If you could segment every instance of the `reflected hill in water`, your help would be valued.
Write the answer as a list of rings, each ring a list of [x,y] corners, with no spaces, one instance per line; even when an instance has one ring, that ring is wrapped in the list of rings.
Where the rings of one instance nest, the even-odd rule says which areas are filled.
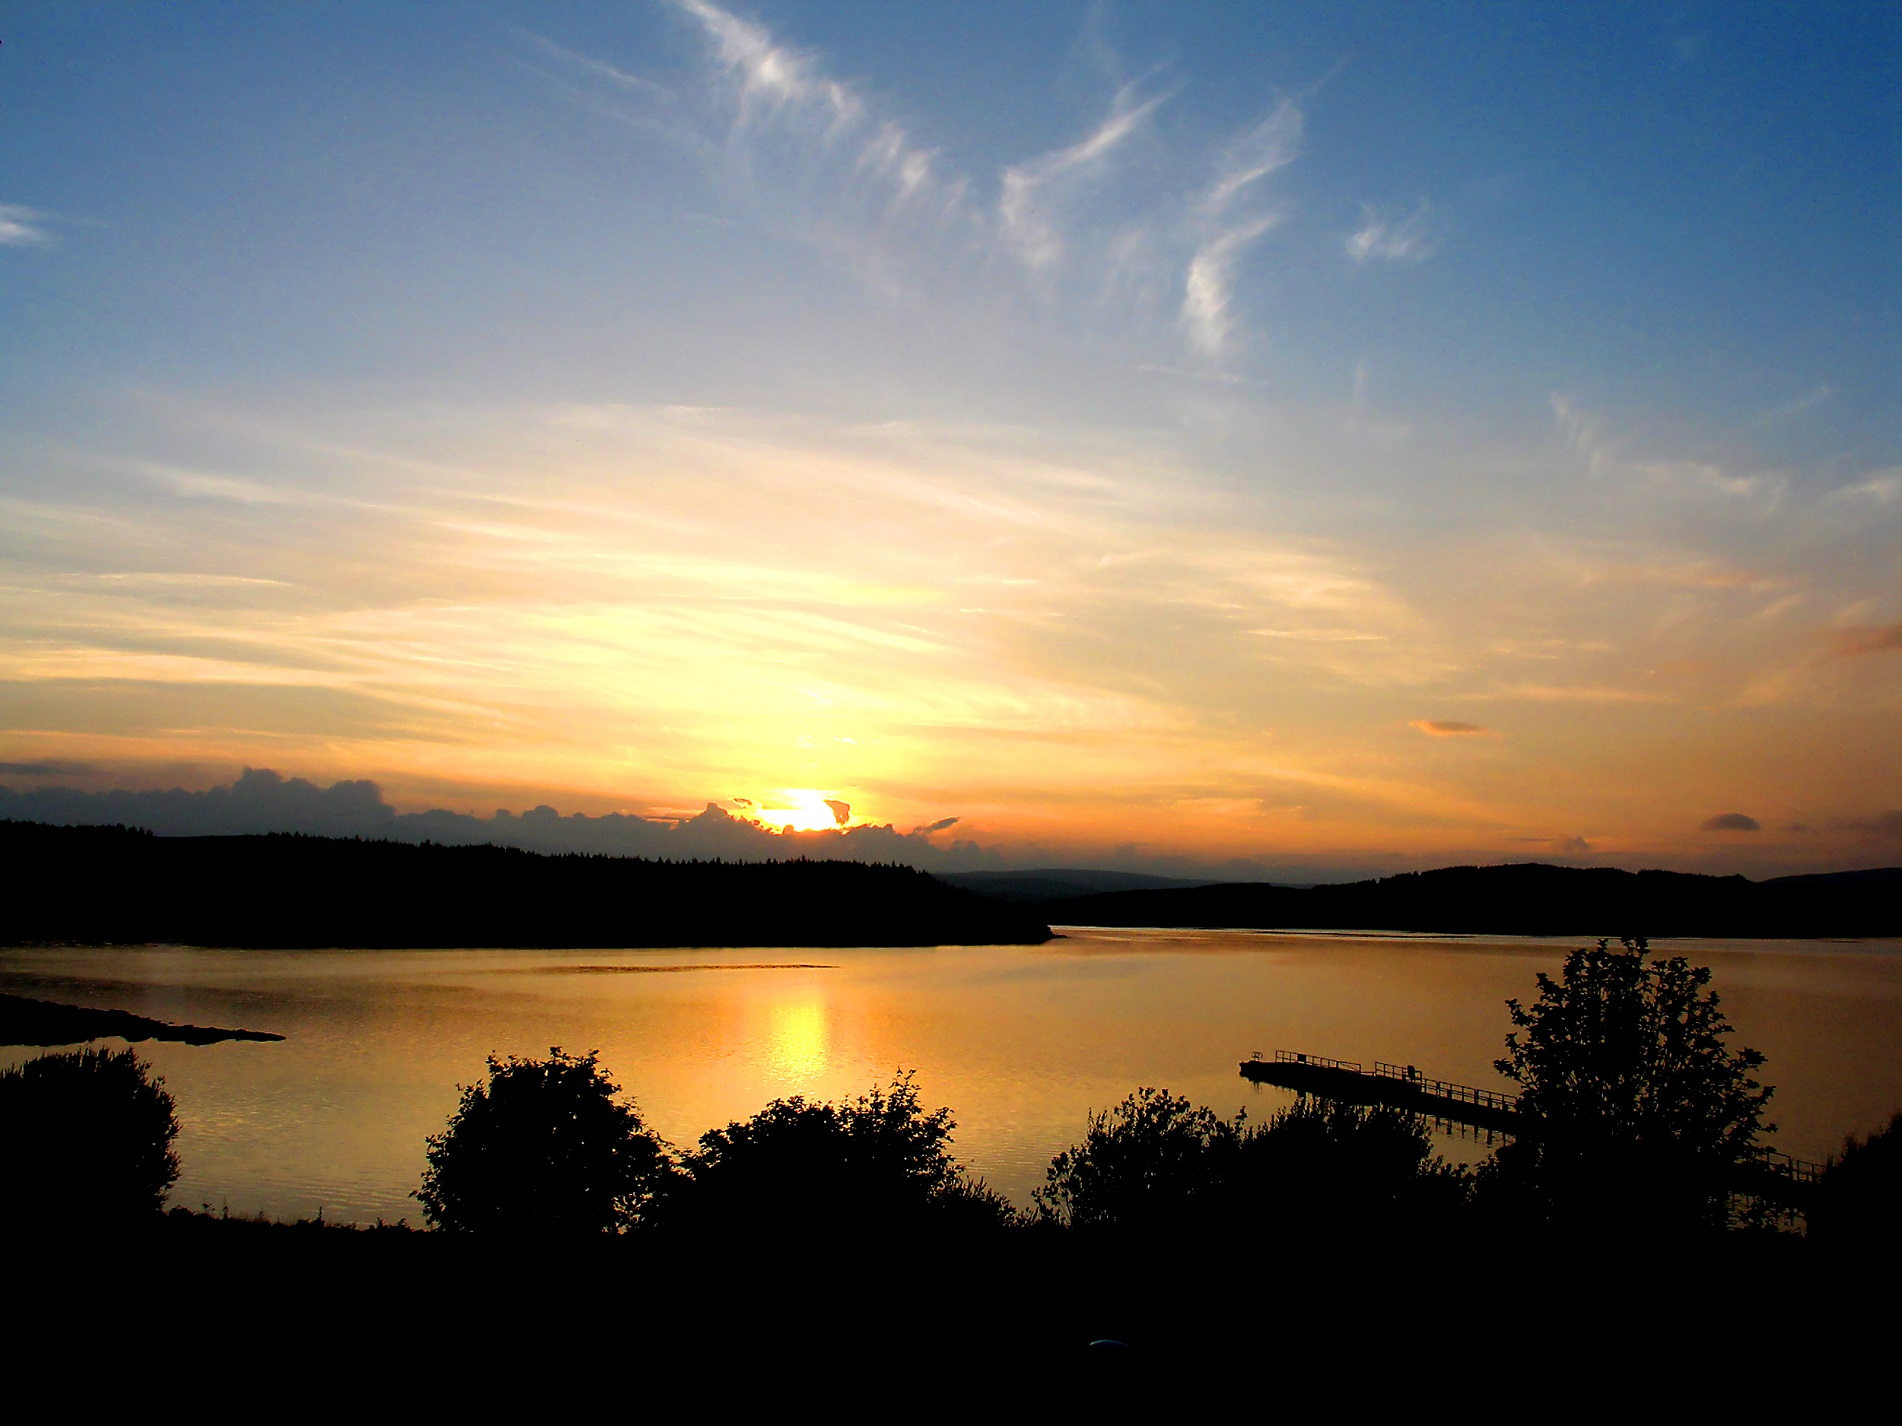
[[[139,829],[0,822],[0,858],[14,890],[0,943],[171,944],[286,948],[877,946],[1041,943],[1052,933],[1030,910],[980,898],[907,867],[807,860],[755,863],[681,862],[585,855],[548,855],[492,846],[448,846],[288,835],[161,838]]]
[[[1127,889],[1041,900],[1022,907],[1056,923],[1072,925],[1390,931],[1525,935],[1771,938],[1902,936],[1902,867],[1783,877],[1763,881],[1653,870],[1633,873],[1613,868],[1576,868],[1530,863],[1456,867],[1337,885],[1294,887],[1249,883]]]

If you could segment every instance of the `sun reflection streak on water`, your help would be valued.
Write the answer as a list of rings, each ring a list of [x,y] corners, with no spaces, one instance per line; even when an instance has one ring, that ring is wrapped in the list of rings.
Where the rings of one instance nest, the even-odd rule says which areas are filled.
[[[776,1082],[796,1091],[822,1078],[830,1066],[830,1032],[828,1008],[822,1000],[772,1003],[768,1008],[764,1055],[769,1074]]]

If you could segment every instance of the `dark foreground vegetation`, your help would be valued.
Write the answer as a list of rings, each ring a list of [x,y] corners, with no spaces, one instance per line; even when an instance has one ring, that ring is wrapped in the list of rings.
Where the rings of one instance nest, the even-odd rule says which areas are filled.
[[[1301,888],[1252,883],[1121,890],[1023,904],[1052,923],[1077,925],[1366,930],[1584,936],[1609,928],[1656,937],[1800,938],[1902,936],[1902,868],[1783,877],[1756,882],[1737,876],[1517,864],[1485,867],[1455,867],[1345,884]]]
[[[221,1388],[284,1389],[266,1362],[311,1389],[418,1391],[431,1409],[518,1409],[608,1390],[718,1411],[759,1404],[937,1418],[967,1411],[1210,1416],[1244,1400],[1302,1414],[1416,1407],[1426,1386],[1544,1400],[1559,1418],[1608,1400],[1708,1413],[1765,1409],[1782,1383],[1803,1400],[1833,1389],[1860,1333],[1882,1326],[1860,1304],[1901,1266],[1902,1116],[1834,1158],[1799,1217],[1748,1192],[1771,1091],[1756,1079],[1763,1057],[1738,1048],[1701,969],[1603,942],[1575,953],[1529,1004],[1514,1003],[1501,1067],[1537,1125],[1473,1171],[1441,1160],[1425,1121],[1404,1109],[1302,1097],[1257,1124],[1146,1086],[1095,1115],[1022,1210],[971,1177],[951,1154],[952,1112],[928,1107],[909,1075],[837,1104],[785,1098],[682,1149],[656,1137],[592,1053],[491,1060],[428,1149],[418,1200],[425,1227],[276,1224],[157,1209],[177,1172],[172,1099],[129,1051],[48,1055],[0,1077],[0,1128],[12,1153],[0,1204],[17,1300],[43,1304],[68,1291],[85,1341],[214,1354]],[[253,1314],[269,1336],[263,1355],[207,1347],[196,1328]],[[82,1307],[86,1294],[135,1283],[148,1307],[136,1325]]]
[[[491,846],[448,846],[285,835],[167,838],[124,827],[62,827],[0,821],[0,856],[15,889],[0,937],[6,943],[179,943],[205,946],[414,948],[453,947],[892,946],[1037,943],[1050,939],[1049,927],[1024,910],[971,895],[907,867],[802,860],[770,863],[672,862],[606,856],[548,855]]]

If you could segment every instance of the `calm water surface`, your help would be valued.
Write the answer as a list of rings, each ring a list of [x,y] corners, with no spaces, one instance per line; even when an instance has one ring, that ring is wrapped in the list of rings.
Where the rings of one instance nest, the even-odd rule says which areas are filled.
[[[782,1096],[842,1097],[914,1069],[927,1104],[954,1107],[959,1159],[1023,1204],[1054,1153],[1081,1138],[1088,1116],[1142,1085],[1162,1086],[1226,1113],[1267,1114],[1288,1096],[1240,1080],[1238,1061],[1287,1048],[1363,1061],[1395,1060],[1454,1081],[1495,1087],[1508,998],[1533,999],[1535,972],[1553,971],[1576,941],[1064,928],[1066,938],[1041,947],[825,950],[516,951],[233,951],[177,948],[0,950],[0,991],[132,1010],[171,1021],[278,1031],[285,1043],[140,1044],[179,1102],[183,1172],[172,1202],[289,1218],[324,1211],[331,1220],[414,1219],[425,1135],[442,1128],[464,1084],[484,1075],[484,1056],[595,1049],[656,1131],[683,1145]],[[1817,1160],[1902,1107],[1902,943],[1675,941],[1653,947],[1710,966],[1741,1043],[1766,1052],[1779,1148]],[[1484,1146],[1448,1139],[1449,1156],[1476,1159]],[[0,1066],[37,1052],[0,1048]]]

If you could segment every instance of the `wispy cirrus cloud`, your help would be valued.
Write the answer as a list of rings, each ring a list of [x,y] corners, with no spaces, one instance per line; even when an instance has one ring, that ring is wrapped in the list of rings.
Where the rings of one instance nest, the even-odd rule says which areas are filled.
[[[1663,508],[1674,506],[1696,511],[1700,523],[1713,514],[1713,504],[1727,505],[1754,519],[1774,513],[1792,494],[1790,478],[1776,469],[1740,469],[1720,460],[1674,456],[1644,456],[1633,450],[1638,436],[1632,430],[1615,431],[1606,419],[1572,396],[1554,391],[1549,398],[1554,420],[1564,440],[1585,462],[1591,474],[1627,503],[1644,500]],[[1845,498],[1848,492],[1839,492],[1829,500]]]
[[[1305,115],[1296,100],[1285,98],[1265,120],[1241,135],[1226,149],[1218,176],[1202,198],[1205,211],[1217,217],[1232,211],[1254,191],[1255,184],[1298,159],[1305,130]]]
[[[994,224],[966,195],[969,179],[943,172],[938,152],[915,141],[902,123],[859,87],[827,72],[819,56],[785,43],[766,27],[705,0],[671,0],[699,51],[685,77],[669,72],[666,82],[525,31],[522,40],[552,66],[535,68],[584,108],[656,137],[685,155],[722,189],[738,214],[794,237],[849,268],[875,289],[892,292],[970,248]],[[693,222],[732,222],[733,217],[697,212],[682,214]]]
[[[1792,420],[1832,400],[1835,395],[1834,388],[1827,382],[1820,382],[1809,390],[1763,412],[1758,419],[1761,424],[1775,424]]]
[[[850,87],[823,74],[811,56],[776,42],[768,30],[703,0],[675,0],[679,7],[699,22],[714,45],[719,62],[738,87],[742,119],[753,119],[762,113],[797,108],[827,116],[833,126],[852,125],[864,116],[865,106]]]
[[[1649,703],[1664,701],[1663,694],[1615,686],[1595,685],[1517,685],[1499,689],[1491,696],[1541,703],[1584,703],[1588,704]]]
[[[1204,356],[1219,357],[1231,348],[1235,325],[1232,307],[1234,270],[1241,253],[1274,226],[1278,220],[1271,215],[1228,229],[1200,248],[1191,260],[1185,277],[1182,322],[1191,345]]]
[[[1408,264],[1421,262],[1434,254],[1438,244],[1434,233],[1431,205],[1424,197],[1409,216],[1397,219],[1375,205],[1363,205],[1362,225],[1345,240],[1346,253],[1357,263],[1380,261]]]
[[[1166,163],[1133,159],[1139,138],[1151,141],[1144,155],[1154,161],[1165,142],[1156,120],[1175,92],[1143,78],[1116,86],[1102,115],[1076,139],[974,176],[937,147],[921,142],[879,96],[830,72],[821,54],[786,43],[766,26],[706,0],[672,0],[672,6],[704,44],[700,81],[676,92],[628,69],[531,35],[527,41],[583,86],[580,101],[673,133],[730,179],[731,194],[754,216],[816,245],[877,289],[914,295],[972,284],[1030,283],[1044,300],[1067,305],[1080,320],[1135,322],[1144,336],[1212,367],[1244,345],[1235,285],[1247,252],[1288,216],[1290,205],[1270,198],[1267,181],[1301,153],[1304,117],[1299,100],[1287,99],[1207,159],[1172,152]],[[1201,181],[1185,189],[1170,176],[1197,173]],[[1154,313],[1174,317],[1169,328],[1149,329]]]
[[[545,56],[567,67],[603,79],[620,88],[655,94],[666,93],[666,87],[651,79],[637,75],[591,56],[583,54],[530,31],[520,31],[521,38]]]
[[[1235,328],[1232,305],[1235,267],[1242,254],[1283,219],[1281,211],[1264,205],[1261,185],[1274,173],[1292,163],[1300,153],[1305,121],[1300,106],[1293,99],[1283,100],[1264,121],[1235,140],[1224,153],[1217,175],[1196,206],[1197,240],[1185,274],[1181,324],[1192,347],[1204,356],[1219,357],[1229,349]]]
[[[674,0],[700,27],[711,48],[737,137],[774,126],[833,159],[852,179],[880,184],[885,216],[923,199],[942,214],[959,206],[966,184],[961,180],[941,181],[936,171],[937,152],[916,143],[897,119],[878,113],[875,104],[850,84],[826,73],[816,55],[779,42],[768,29],[703,0]]]
[[[1408,725],[1429,737],[1439,738],[1480,737],[1498,737],[1497,731],[1482,725],[1456,720],[1414,720]]]
[[[22,205],[0,204],[0,246],[36,246],[49,244],[53,239],[47,223],[50,214]]]
[[[1835,652],[1841,656],[1852,657],[1888,652],[1902,652],[1902,621],[1885,625],[1855,627],[1840,630],[1835,633]]]
[[[1138,130],[1168,96],[1162,94],[1139,100],[1135,84],[1121,86],[1105,119],[1083,140],[1003,169],[998,214],[1005,241],[1034,269],[1047,268],[1063,254],[1060,213],[1074,189],[1101,175],[1112,154]]]

